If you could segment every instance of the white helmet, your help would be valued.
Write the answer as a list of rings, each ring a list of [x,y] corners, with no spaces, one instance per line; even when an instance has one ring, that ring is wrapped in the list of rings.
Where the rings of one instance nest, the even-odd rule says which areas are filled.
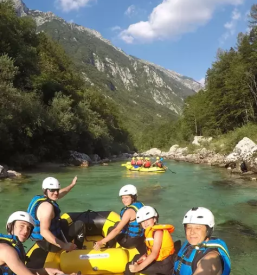
[[[122,187],[119,192],[119,196],[128,195],[137,195],[137,188],[133,185],[126,185]]]
[[[183,222],[183,224],[197,224],[206,225],[210,227],[211,228],[213,228],[215,224],[214,217],[214,216],[210,210],[206,208],[202,207],[194,207],[188,211],[184,217]]]
[[[137,223],[140,223],[151,218],[159,216],[158,215],[156,211],[153,207],[149,206],[143,206],[143,207],[139,209],[136,215],[136,219]]]
[[[9,217],[6,224],[6,228],[8,231],[8,224],[13,223],[15,221],[24,221],[30,223],[34,228],[35,226],[35,225],[34,221],[32,217],[29,213],[22,211],[17,211],[15,212],[9,216]]]
[[[60,183],[59,182],[56,178],[52,177],[48,177],[44,179],[42,185],[42,189],[60,189],[61,187]]]

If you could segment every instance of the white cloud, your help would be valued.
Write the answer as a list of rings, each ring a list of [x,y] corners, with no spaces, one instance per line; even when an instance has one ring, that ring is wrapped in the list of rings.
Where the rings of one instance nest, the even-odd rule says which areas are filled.
[[[63,10],[63,11],[68,12],[72,10],[78,10],[83,7],[87,6],[90,3],[88,2],[92,2],[95,0],[56,0],[57,7],[58,7]]]
[[[214,12],[218,7],[228,5],[236,6],[241,4],[246,0],[163,0],[162,3],[155,7],[149,16],[147,21],[141,21],[131,25],[125,30],[120,33],[120,38],[128,43],[139,42],[150,42],[156,40],[161,40],[178,37],[185,33],[196,31],[195,30],[199,27],[206,24],[212,17]]]
[[[121,27],[119,26],[115,26],[110,29],[113,31],[120,31],[121,29]]]
[[[223,44],[227,39],[235,34],[238,20],[241,19],[241,14],[242,13],[238,12],[237,8],[234,8],[231,15],[231,19],[230,21],[225,23],[224,26],[226,30],[224,34],[221,37],[219,42],[221,43],[219,44]]]
[[[135,5],[132,5],[128,7],[124,14],[130,17],[134,14],[136,13],[136,9]]]

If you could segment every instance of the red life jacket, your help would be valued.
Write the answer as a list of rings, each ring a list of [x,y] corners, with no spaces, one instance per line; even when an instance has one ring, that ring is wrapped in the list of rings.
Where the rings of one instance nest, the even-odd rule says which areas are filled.
[[[142,160],[138,160],[136,163],[136,165],[140,165],[141,167],[142,163]]]
[[[136,161],[134,160],[132,160],[131,163],[131,165],[136,165]]]
[[[145,168],[150,168],[151,166],[151,162],[148,160],[147,160],[144,165]]]

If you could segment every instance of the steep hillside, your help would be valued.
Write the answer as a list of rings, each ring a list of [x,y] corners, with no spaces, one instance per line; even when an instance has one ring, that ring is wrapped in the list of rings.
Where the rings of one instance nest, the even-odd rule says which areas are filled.
[[[181,75],[177,73],[146,61],[128,55],[105,39],[98,32],[73,23],[69,23],[50,12],[45,13],[40,11],[28,9],[20,0],[14,0],[18,14],[21,16],[30,16],[34,18],[37,24],[38,31],[44,31],[61,44],[72,59],[76,67],[81,73],[88,86],[94,86],[99,87],[104,96],[108,97],[118,103],[129,123],[141,127],[145,123],[159,123],[160,121],[174,119],[181,113],[184,100],[187,96],[192,95],[200,89],[201,85],[192,79]]]

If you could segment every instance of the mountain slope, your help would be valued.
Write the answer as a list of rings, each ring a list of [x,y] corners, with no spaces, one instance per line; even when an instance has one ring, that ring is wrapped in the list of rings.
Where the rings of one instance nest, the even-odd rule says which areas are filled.
[[[174,119],[180,114],[182,109],[184,100],[187,96],[192,95],[200,89],[201,85],[195,81],[170,70],[167,70],[162,67],[126,54],[120,49],[114,46],[107,40],[102,37],[98,32],[73,23],[69,23],[50,12],[46,13],[29,9],[19,0],[14,0],[19,15],[23,16],[27,15],[33,17],[37,23],[38,31],[44,31],[61,44],[74,62],[76,67],[81,73],[88,86],[95,86],[101,89],[103,95],[112,99],[117,103],[129,119],[134,121],[134,123],[157,122],[161,120]]]

